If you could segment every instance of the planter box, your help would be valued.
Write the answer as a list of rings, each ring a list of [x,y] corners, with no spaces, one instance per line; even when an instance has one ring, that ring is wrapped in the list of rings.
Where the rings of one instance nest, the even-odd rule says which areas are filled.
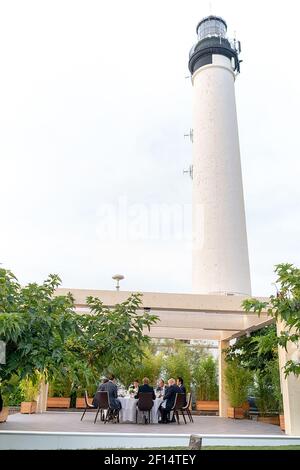
[[[6,422],[9,412],[9,407],[3,407],[0,413],[0,423]]]
[[[258,419],[256,419],[260,422],[267,423],[265,424],[279,425],[279,417],[278,415],[276,416],[258,416]]]
[[[215,401],[201,400],[197,400],[196,403],[196,410],[201,411],[219,411],[219,401]]]
[[[244,419],[245,415],[245,409],[242,407],[228,407],[227,410],[227,416],[228,418],[237,419]]]
[[[36,412],[37,402],[33,401],[34,402],[21,402],[21,407],[20,412],[23,414],[32,414]]]
[[[279,415],[279,419],[280,425],[281,430],[285,431],[285,424],[284,415]]]
[[[86,407],[85,399],[83,398],[76,398],[76,408],[78,408],[82,409]]]
[[[47,408],[69,408],[71,399],[70,397],[48,397],[47,402]]]

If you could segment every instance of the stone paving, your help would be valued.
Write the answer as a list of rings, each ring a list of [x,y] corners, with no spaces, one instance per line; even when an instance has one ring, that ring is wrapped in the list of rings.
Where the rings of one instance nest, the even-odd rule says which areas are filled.
[[[0,431],[19,431],[69,432],[92,433],[117,433],[170,434],[196,434],[253,435],[272,435],[285,436],[278,426],[270,425],[250,420],[235,420],[223,418],[216,416],[193,416],[194,423],[185,424],[180,416],[180,426],[176,423],[162,424],[133,424],[121,423],[117,424],[109,423],[105,424],[99,420],[94,425],[94,412],[87,412],[83,420],[80,422],[81,412],[48,411],[42,414],[34,414],[30,415],[17,413],[9,416],[6,423],[0,423]]]

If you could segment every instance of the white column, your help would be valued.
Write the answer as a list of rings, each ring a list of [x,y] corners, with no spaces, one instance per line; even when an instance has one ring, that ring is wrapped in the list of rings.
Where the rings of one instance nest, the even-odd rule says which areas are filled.
[[[225,354],[224,350],[229,347],[229,341],[223,340],[219,342],[219,417],[227,417],[227,410],[230,404],[227,395],[225,391],[225,371],[227,364],[225,360]]]
[[[221,55],[213,55],[213,63],[200,68],[194,73],[192,78],[194,91],[193,104],[193,292],[201,294],[229,293],[251,295],[251,289],[249,263],[240,155],[237,117],[234,86],[235,78],[230,59]]]
[[[278,349],[280,373],[280,377],[283,400],[285,429],[286,434],[291,435],[300,436],[300,377],[297,378],[294,374],[289,374],[286,379],[285,377],[283,368],[287,361],[292,360],[300,360],[300,348],[292,343],[288,343],[287,352],[284,348],[280,347]],[[284,331],[284,326],[282,322],[277,322],[277,332],[279,335],[281,331]]]
[[[43,380],[40,385],[38,398],[37,401],[37,407],[36,412],[38,413],[42,413],[47,410],[47,406],[48,390],[48,383],[44,383],[46,382]]]

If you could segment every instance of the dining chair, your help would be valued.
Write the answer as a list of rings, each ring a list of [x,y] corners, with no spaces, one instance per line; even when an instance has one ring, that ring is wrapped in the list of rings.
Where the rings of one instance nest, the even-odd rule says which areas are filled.
[[[186,395],[183,393],[177,393],[175,397],[174,405],[172,409],[171,410],[174,414],[176,418],[178,424],[180,424],[179,417],[179,412],[180,410],[186,425],[186,421],[183,408],[186,406]]]
[[[137,403],[136,412],[136,424],[137,422],[138,416],[138,412],[140,411],[144,413],[144,412],[148,412],[148,422],[151,423],[151,411],[153,407],[153,393],[151,392],[141,392],[140,391],[139,396]],[[146,425],[147,423],[147,419],[145,415],[144,414],[144,419]]]
[[[93,405],[93,404],[89,402],[88,393],[85,389],[84,396],[85,404],[85,408],[83,413],[81,417],[81,421],[83,420],[83,416],[84,417],[87,410],[95,410],[96,412],[97,407]]]
[[[186,398],[186,404],[182,409],[183,415],[185,411],[186,412],[190,422],[194,423],[193,419],[190,408],[191,408],[191,403],[192,397],[191,393],[187,393]]]

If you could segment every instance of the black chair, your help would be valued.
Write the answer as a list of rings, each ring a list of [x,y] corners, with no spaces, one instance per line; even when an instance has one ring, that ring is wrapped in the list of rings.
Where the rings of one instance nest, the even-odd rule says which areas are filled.
[[[109,398],[109,395],[107,391],[98,391],[97,394],[98,404],[98,408],[94,422],[95,424],[99,413],[100,411],[101,413],[101,420],[103,420],[105,425],[107,421],[115,421],[119,423],[119,409],[115,409],[111,406]]]
[[[181,410],[183,413],[183,415],[185,411],[186,412],[188,416],[190,422],[194,423],[193,419],[190,408],[191,408],[191,403],[192,397],[191,393],[187,393],[186,398],[186,404]]]
[[[141,392],[138,399],[136,411],[136,422],[137,424],[138,412],[140,411],[144,413],[144,412],[148,412],[148,422],[151,423],[151,411],[153,407],[153,396],[152,392]],[[144,417],[145,421],[145,425],[147,423],[147,419],[145,415]]]
[[[171,410],[174,414],[176,418],[178,424],[180,424],[179,419],[179,411],[181,411],[185,423],[186,425],[186,418],[185,420],[184,410],[183,410],[186,405],[186,395],[183,393],[177,393],[175,399],[173,408]]]
[[[85,408],[83,413],[81,417],[81,422],[87,410],[96,410],[97,408],[97,407],[93,405],[93,404],[89,402],[88,395],[87,391],[85,390],[84,394],[85,404]]]

